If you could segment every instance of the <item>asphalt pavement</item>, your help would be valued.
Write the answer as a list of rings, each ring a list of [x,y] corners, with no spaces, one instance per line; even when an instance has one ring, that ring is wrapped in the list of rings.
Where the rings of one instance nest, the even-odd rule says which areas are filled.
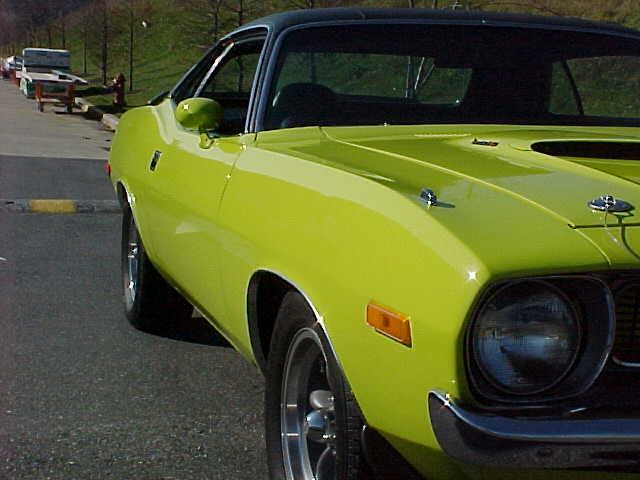
[[[0,479],[228,479],[266,479],[263,426],[263,380],[256,368],[245,361],[201,318],[155,336],[132,329],[123,314],[119,260],[121,216],[116,212],[51,214],[0,211]],[[64,199],[102,202],[114,199],[103,165],[112,135],[79,114],[55,114],[50,106],[44,114],[37,113],[34,102],[22,98],[14,86],[0,81],[0,199]]]
[[[25,157],[5,155],[0,155],[0,199],[66,199],[93,200],[116,199],[112,188],[107,178],[104,167],[106,160],[70,159],[39,157]]]
[[[0,80],[0,154],[18,156],[60,158],[107,159],[112,133],[97,122],[87,122],[83,113],[78,110],[71,114],[66,113],[63,107],[56,107],[47,103],[44,114],[36,111],[36,101],[25,98],[14,85],[7,81]]]

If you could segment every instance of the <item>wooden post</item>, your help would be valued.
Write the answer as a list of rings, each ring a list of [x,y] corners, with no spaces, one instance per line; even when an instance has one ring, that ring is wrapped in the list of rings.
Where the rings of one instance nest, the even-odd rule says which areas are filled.
[[[44,110],[44,104],[42,100],[43,96],[43,88],[42,83],[36,81],[35,86],[35,99],[37,104],[37,108],[39,112],[43,112]]]
[[[67,91],[66,107],[67,113],[73,113],[73,107],[75,96],[75,84],[71,82],[68,86]]]

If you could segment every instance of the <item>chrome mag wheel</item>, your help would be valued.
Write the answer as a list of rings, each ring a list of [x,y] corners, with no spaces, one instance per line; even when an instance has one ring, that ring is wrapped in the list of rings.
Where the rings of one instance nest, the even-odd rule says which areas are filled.
[[[125,293],[127,301],[131,304],[135,301],[138,285],[140,258],[140,249],[139,238],[135,222],[132,217],[128,227],[128,234],[126,244],[127,269],[124,281]]]
[[[317,333],[311,328],[307,327],[298,331],[292,341],[285,359],[281,403],[281,429],[283,460],[285,473],[287,480],[332,480],[336,478],[336,418],[333,394],[330,387],[327,369],[327,360]]]
[[[189,319],[192,314],[193,309],[189,302],[180,295],[158,272],[147,256],[145,248],[130,207],[127,205],[123,212],[121,248],[121,271],[124,294],[125,313],[129,321],[134,327],[143,331],[154,332]]]

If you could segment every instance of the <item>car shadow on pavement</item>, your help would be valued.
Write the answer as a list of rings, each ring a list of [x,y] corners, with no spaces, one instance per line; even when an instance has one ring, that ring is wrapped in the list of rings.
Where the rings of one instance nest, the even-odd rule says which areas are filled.
[[[195,316],[186,321],[167,323],[161,327],[159,327],[148,333],[175,340],[212,346],[226,348],[232,348],[228,341],[206,320],[200,316]]]

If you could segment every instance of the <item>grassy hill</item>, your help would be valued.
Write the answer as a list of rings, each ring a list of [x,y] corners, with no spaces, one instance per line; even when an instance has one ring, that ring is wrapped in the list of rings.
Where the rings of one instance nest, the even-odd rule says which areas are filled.
[[[172,0],[154,0],[145,15],[137,17],[134,25],[133,74],[133,92],[127,91],[127,102],[131,105],[144,104],[149,98],[173,85],[185,72],[205,51],[205,46],[193,41],[194,37],[185,26],[191,22],[192,13],[178,10]],[[127,77],[127,88],[129,84],[129,33],[128,28],[114,29],[109,41],[108,68],[108,79],[114,77],[121,72]],[[82,28],[76,28],[68,37],[67,48],[72,52],[72,68],[74,72],[84,73],[84,41]],[[101,85],[102,81],[100,65],[100,55],[89,48],[86,65],[86,77],[95,86]],[[90,96],[90,100],[98,104],[111,104],[111,96]],[[142,20],[147,24],[147,28],[142,27]]]
[[[313,4],[317,6],[407,6],[409,2],[399,0],[357,1],[328,0],[324,1],[298,0],[264,2],[255,0],[95,0],[65,18],[66,48],[72,52],[72,68],[74,72],[84,76],[91,81],[93,93],[101,86],[103,12],[108,11],[108,43],[107,70],[109,79],[121,72],[129,79],[129,46],[131,31],[133,29],[133,92],[127,92],[127,103],[132,106],[144,104],[152,96],[172,86],[218,37],[242,23],[266,14]],[[566,15],[618,22],[640,29],[640,9],[637,0],[471,0],[459,2],[474,8],[486,10]],[[90,95],[89,99],[97,104],[109,105],[112,100],[110,95]],[[416,7],[432,7],[435,0],[413,1]],[[60,33],[54,36],[53,47],[61,48]],[[452,0],[440,0],[436,2],[439,7],[454,4]],[[42,35],[39,46],[48,47]],[[24,44],[12,47],[16,50],[24,46],[37,46]]]

